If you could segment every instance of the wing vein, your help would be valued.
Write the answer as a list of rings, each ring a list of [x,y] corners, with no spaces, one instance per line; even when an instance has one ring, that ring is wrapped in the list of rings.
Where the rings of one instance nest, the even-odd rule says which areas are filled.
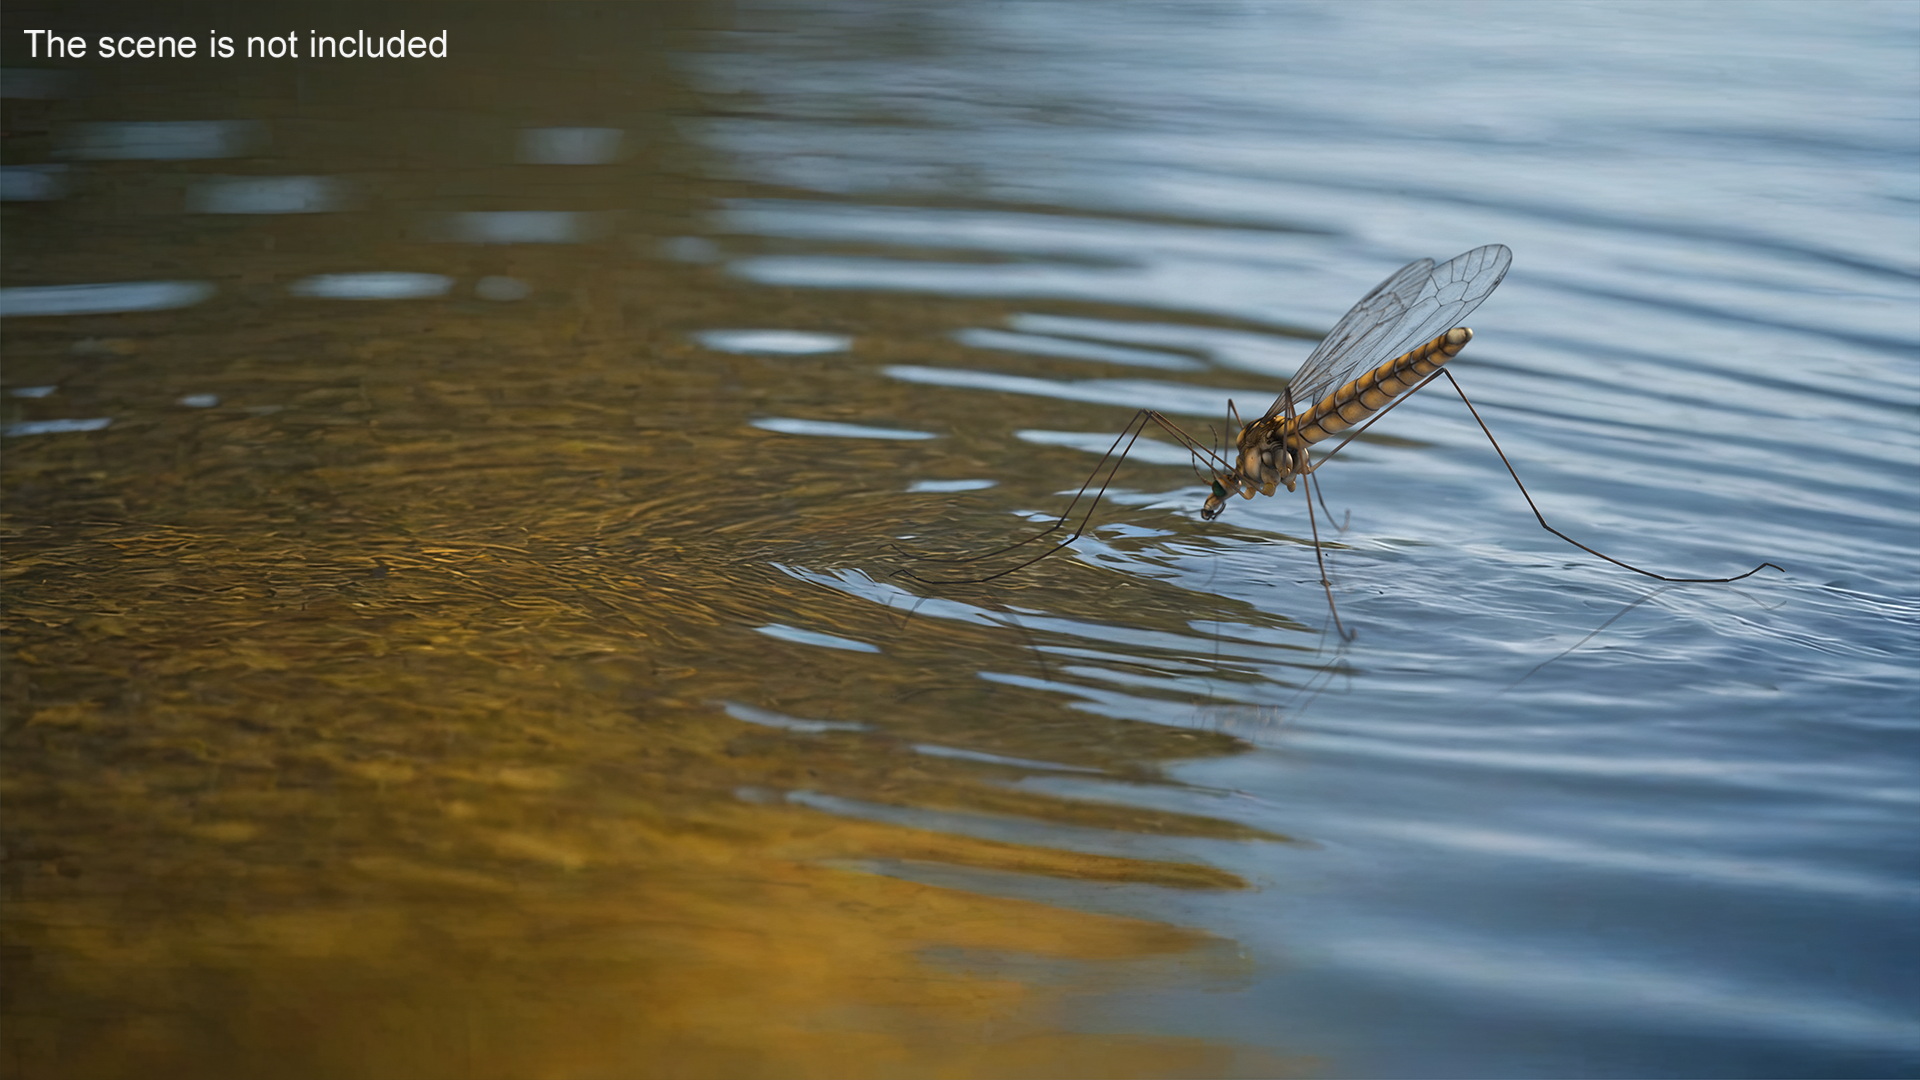
[[[1411,262],[1379,284],[1341,318],[1291,379],[1286,390],[1264,415],[1272,419],[1290,406],[1301,411],[1359,374],[1459,325],[1498,285],[1511,265],[1512,253],[1505,245],[1491,244],[1471,250],[1437,266],[1429,258]]]

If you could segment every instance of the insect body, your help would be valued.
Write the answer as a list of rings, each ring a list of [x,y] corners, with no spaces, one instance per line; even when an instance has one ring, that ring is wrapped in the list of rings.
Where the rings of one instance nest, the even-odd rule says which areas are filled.
[[[984,582],[1017,571],[1073,543],[1083,534],[1115,471],[1150,422],[1177,440],[1211,471],[1210,489],[1200,513],[1205,520],[1216,519],[1233,496],[1273,495],[1282,484],[1291,492],[1302,478],[1313,486],[1313,474],[1346,444],[1344,440],[1316,462],[1309,457],[1312,445],[1371,424],[1406,395],[1443,376],[1450,382],[1503,462],[1543,528],[1584,551],[1636,573],[1671,582],[1730,582],[1777,565],[1766,562],[1732,578],[1673,578],[1636,567],[1580,543],[1548,524],[1486,425],[1444,366],[1472,339],[1473,331],[1457,324],[1495,290],[1511,265],[1511,251],[1501,244],[1478,247],[1437,266],[1430,258],[1409,263],[1377,286],[1342,317],[1263,414],[1242,426],[1235,417],[1235,446],[1230,459],[1204,445],[1156,410],[1143,409],[1128,423],[1057,522],[1040,533],[979,555],[932,561],[974,563],[1011,553],[1055,534],[1074,518],[1079,502],[1092,491],[1090,504],[1069,536],[996,573],[970,578],[927,578],[908,570],[906,576],[932,583]],[[1321,582],[1333,602],[1314,525],[1316,555],[1322,562]],[[1309,521],[1313,522],[1313,500],[1307,498]]]
[[[1236,492],[1249,499],[1256,493],[1271,496],[1280,483],[1293,492],[1297,476],[1313,471],[1307,447],[1361,424],[1401,394],[1419,385],[1460,352],[1473,335],[1470,329],[1458,326],[1331,392],[1306,413],[1295,417],[1267,416],[1245,425],[1239,433],[1235,470],[1215,475],[1213,489],[1201,511],[1204,519],[1213,521],[1224,509],[1228,498]]]
[[[1430,258],[1409,263],[1372,290],[1340,319],[1263,416],[1240,428],[1233,468],[1217,472],[1201,515],[1209,521],[1218,516],[1230,495],[1273,494],[1280,483],[1293,491],[1296,477],[1311,472],[1307,447],[1365,422],[1401,394],[1420,385],[1465,346],[1473,332],[1456,324],[1497,288],[1511,264],[1511,249],[1495,243],[1471,250],[1436,267]],[[1311,406],[1295,415],[1294,406]]]

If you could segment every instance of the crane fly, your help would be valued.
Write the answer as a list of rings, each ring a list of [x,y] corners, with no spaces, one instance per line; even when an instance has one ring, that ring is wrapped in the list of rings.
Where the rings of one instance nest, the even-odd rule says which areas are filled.
[[[1093,497],[1070,535],[1003,570],[974,578],[927,578],[907,569],[902,575],[927,583],[975,583],[993,580],[1025,568],[1071,544],[1082,535],[1119,466],[1150,424],[1180,442],[1208,472],[1209,492],[1199,512],[1205,521],[1217,519],[1235,493],[1248,499],[1306,482],[1307,508],[1323,585],[1342,637],[1348,636],[1334,606],[1313,511],[1314,473],[1362,431],[1409,396],[1442,376],[1448,380],[1496,451],[1543,529],[1590,554],[1639,574],[1669,582],[1722,583],[1740,580],[1774,564],[1766,561],[1742,574],[1718,578],[1670,577],[1639,568],[1584,545],[1549,525],[1483,420],[1444,365],[1469,343],[1474,332],[1458,324],[1498,287],[1511,264],[1511,249],[1494,243],[1476,248],[1436,266],[1430,258],[1412,261],[1375,287],[1339,320],[1262,415],[1242,425],[1229,401],[1230,420],[1236,430],[1231,458],[1203,444],[1155,409],[1140,409],[1117,438],[1057,521],[1041,533],[980,555],[928,560],[959,564],[974,563],[1018,551],[1065,528],[1091,489]],[[1316,462],[1310,447],[1345,432],[1347,437]]]

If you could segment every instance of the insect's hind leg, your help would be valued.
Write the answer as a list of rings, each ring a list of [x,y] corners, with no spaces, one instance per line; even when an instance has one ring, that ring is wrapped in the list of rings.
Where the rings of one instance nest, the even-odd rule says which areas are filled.
[[[1738,575],[1719,578],[1671,577],[1637,567],[1585,545],[1550,525],[1519,478],[1514,467],[1483,420],[1450,371],[1442,367],[1437,374],[1445,376],[1491,444],[1525,499],[1542,528],[1572,545],[1603,560],[1641,575],[1667,582],[1686,583],[1728,583],[1741,580],[1769,567],[1784,573],[1784,568],[1770,562],[1764,562]]]

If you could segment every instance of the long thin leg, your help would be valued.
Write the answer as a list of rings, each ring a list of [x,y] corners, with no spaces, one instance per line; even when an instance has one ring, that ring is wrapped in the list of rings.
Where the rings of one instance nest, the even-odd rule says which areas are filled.
[[[1336,630],[1344,642],[1351,642],[1355,636],[1345,628],[1340,619],[1332,592],[1313,508],[1318,486],[1312,474],[1316,467],[1303,470],[1300,475],[1305,484],[1303,492],[1307,506],[1311,534],[1322,586]],[[1280,412],[1290,427],[1296,421],[1290,387],[1282,391]],[[1332,522],[1331,510],[1327,510],[1330,526]],[[1326,510],[1322,496],[1322,508]]]
[[[1679,578],[1662,575],[1636,567],[1584,545],[1549,525],[1520,480],[1511,463],[1470,401],[1459,386],[1451,371],[1442,367],[1416,386],[1404,393],[1350,432],[1332,450],[1322,454],[1313,467],[1317,469],[1394,408],[1442,376],[1446,377],[1469,410],[1516,483],[1542,527],[1554,535],[1590,554],[1634,572],[1659,580],[1680,583],[1726,583],[1740,580],[1768,567],[1785,573],[1784,568],[1770,562],[1764,562],[1740,575],[1723,578]]]
[[[977,577],[928,577],[904,568],[898,571],[899,575],[924,584],[964,584],[989,582],[1027,567],[1072,544],[1084,533],[1100,501],[1111,482],[1119,464],[1117,459],[1107,476],[1100,484],[1086,510],[1073,530],[1067,537],[1045,548],[1038,553],[998,572]],[[936,559],[931,561],[963,564],[975,562],[1012,551],[1056,532],[1066,524],[1072,506],[1070,502],[1068,513],[1040,533],[983,555],[954,559]],[[1129,451],[1132,444],[1131,439],[1127,444]]]
[[[1311,488],[1317,483],[1310,473],[1303,476],[1309,488],[1305,493],[1311,532],[1322,585],[1335,626],[1342,640],[1351,642],[1355,636],[1347,630],[1339,617],[1331,586],[1317,529],[1317,522],[1314,514]]]
[[[1740,580],[1769,567],[1784,573],[1784,568],[1770,562],[1764,562],[1739,575],[1719,578],[1695,578],[1671,577],[1645,570],[1603,553],[1577,541],[1549,525],[1518,476],[1513,466],[1474,407],[1450,372],[1443,368],[1437,373],[1446,377],[1487,437],[1519,488],[1541,526],[1549,532],[1578,548],[1606,561],[1642,575],[1666,582],[1691,583],[1726,583]]]
[[[974,578],[928,578],[905,568],[898,572],[901,576],[927,584],[949,584],[980,583],[994,580],[1025,568],[1070,545],[1084,534],[1094,512],[1134,444],[1144,432],[1147,421],[1156,424],[1180,441],[1193,452],[1217,458],[1156,410],[1141,410],[1119,435],[1059,519],[1046,529],[1025,539],[979,555],[951,559],[916,555],[936,562],[969,563],[1002,555],[1049,536],[1065,526],[1072,516],[1075,507],[1104,469],[1107,474],[1094,492],[1086,510],[1071,534],[1037,554],[996,573]]]
[[[1136,414],[1116,437],[1055,523],[1039,533],[990,551],[974,555],[960,556],[939,556],[907,552],[895,545],[896,549],[924,561],[955,563],[966,563],[992,558],[1042,539],[1062,527],[1073,515],[1076,506],[1104,471],[1108,472],[1106,480],[1101,482],[1094,497],[1095,505],[1113,478],[1109,463],[1115,471],[1144,429],[1149,410],[1142,410]],[[1126,441],[1126,450],[1120,451],[1122,441]],[[1113,456],[1120,450],[1119,460]],[[1088,514],[1094,508],[1090,504]]]
[[[1315,483],[1313,487],[1315,497],[1318,501],[1322,510],[1328,516],[1330,525],[1338,532],[1343,533],[1347,531],[1350,523],[1351,511],[1345,511],[1340,525],[1333,525],[1334,516],[1324,501],[1324,487]]]

